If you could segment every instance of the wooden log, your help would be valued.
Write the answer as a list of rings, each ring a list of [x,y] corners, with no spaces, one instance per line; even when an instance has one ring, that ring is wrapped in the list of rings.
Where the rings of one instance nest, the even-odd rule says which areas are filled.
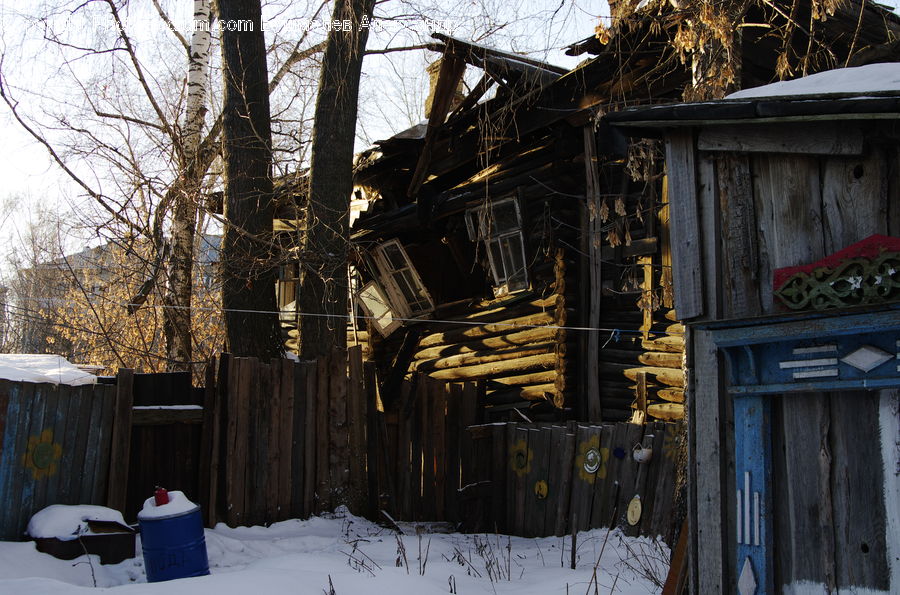
[[[664,352],[647,352],[640,355],[638,359],[641,364],[653,367],[659,367],[677,369],[681,369],[683,364],[682,359],[682,354],[678,353]]]
[[[453,368],[464,366],[485,364],[492,362],[504,361],[553,352],[556,345],[552,343],[544,343],[509,349],[500,349],[479,351],[435,359],[419,361],[414,364],[414,369],[423,372]]]
[[[656,391],[657,396],[661,399],[671,402],[678,403],[684,403],[685,399],[684,389],[666,388],[668,389],[660,389]]]
[[[653,367],[649,367],[630,368],[624,371],[625,376],[632,380],[636,380],[639,372],[645,372],[654,376],[658,382],[671,386],[682,388],[684,387],[684,375],[682,370],[669,368]]]
[[[683,403],[675,403],[670,402],[666,403],[656,403],[648,406],[648,414],[652,417],[668,421],[672,421],[679,420],[684,418],[685,409]]]
[[[329,357],[329,393],[328,397],[330,442],[329,447],[329,461],[331,481],[332,499],[331,506],[335,507],[341,504],[348,504],[349,480],[349,430],[347,422],[348,404],[347,352],[340,349],[334,349]]]
[[[554,383],[558,377],[556,370],[549,370],[507,377],[493,378],[486,380],[487,390],[498,390],[510,386]]]
[[[522,327],[529,327],[556,324],[557,318],[552,312],[541,312],[498,322],[437,333],[424,337],[419,343],[420,347],[429,347],[437,345],[444,345],[474,339],[508,333],[517,330],[522,330]]]
[[[553,368],[559,358],[555,352],[515,359],[434,371],[428,374],[431,378],[446,380],[472,380],[489,378],[493,376],[504,376],[536,370]]]
[[[660,337],[655,339],[642,340],[641,344],[644,349],[648,351],[679,353],[684,353],[684,337],[676,335]]]
[[[554,400],[557,393],[557,389],[554,383],[515,387],[510,389],[498,391],[488,392],[487,397],[488,402],[495,402],[504,397],[510,397],[514,396],[526,400]]]
[[[478,353],[486,349],[523,347],[555,340],[560,333],[559,329],[552,327],[538,327],[493,337],[489,337],[469,342],[437,346],[419,351],[414,356],[415,361],[439,358],[444,358],[461,354]]]

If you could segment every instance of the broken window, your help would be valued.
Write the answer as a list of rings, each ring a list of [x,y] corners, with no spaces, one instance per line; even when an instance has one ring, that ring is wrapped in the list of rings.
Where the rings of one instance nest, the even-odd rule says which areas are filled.
[[[386,308],[401,318],[418,318],[434,311],[434,303],[402,246],[397,240],[391,240],[374,248],[371,253],[377,273],[379,286],[369,290],[373,297],[376,288]],[[372,309],[369,315],[376,316]]]
[[[495,284],[494,294],[498,297],[505,294],[527,289],[529,283],[525,257],[524,238],[522,231],[522,220],[518,201],[511,196],[467,211],[466,218],[470,239],[482,242],[485,248]]]
[[[361,305],[369,317],[372,324],[381,335],[386,337],[401,325],[401,321],[397,320],[387,298],[376,282],[372,281],[363,286],[357,294]]]

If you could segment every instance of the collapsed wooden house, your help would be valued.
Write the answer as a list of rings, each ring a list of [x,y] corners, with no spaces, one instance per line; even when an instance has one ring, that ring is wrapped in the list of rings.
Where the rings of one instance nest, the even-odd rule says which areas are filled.
[[[594,56],[570,72],[533,60],[440,35],[433,48],[442,54],[433,79],[429,121],[380,142],[357,158],[355,203],[369,206],[353,227],[357,310],[367,316],[354,319],[353,338],[364,343],[379,367],[383,397],[389,408],[395,404],[400,379],[415,370],[437,379],[484,382],[484,404],[493,420],[576,420],[679,419],[684,416],[683,329],[673,308],[668,198],[658,142],[630,142],[598,118],[628,105],[677,101],[691,82],[691,70],[673,43],[686,19],[684,13],[652,4],[616,21],[604,34],[573,45],[570,52]],[[801,27],[792,34],[792,47],[827,47],[829,51],[803,63],[806,71],[829,68],[853,55],[862,60],[899,30],[895,16],[875,4],[848,2],[811,32]],[[789,5],[769,2],[751,5],[744,17],[741,78],[743,87],[775,81],[781,48],[762,24],[775,22]],[[290,310],[296,286],[296,266],[281,285],[281,304]],[[460,81],[467,66],[484,72],[468,95],[460,95]],[[794,19],[813,18],[805,2],[794,14]],[[297,337],[288,313],[285,325],[294,345]],[[494,97],[483,100],[493,86]]]
[[[786,593],[858,592],[895,594],[900,588],[898,545],[900,510],[898,388],[900,384],[897,274],[900,243],[900,64],[873,64],[737,93],[733,99],[702,105],[663,106],[608,116],[635,135],[665,133],[672,212],[676,305],[690,332],[689,434],[689,496],[692,575],[695,592]]]

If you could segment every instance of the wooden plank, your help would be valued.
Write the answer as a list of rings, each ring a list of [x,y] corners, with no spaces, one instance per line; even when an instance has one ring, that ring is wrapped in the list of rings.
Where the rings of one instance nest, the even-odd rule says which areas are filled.
[[[593,125],[583,128],[586,186],[587,228],[584,232],[585,240],[582,245],[588,255],[588,279],[587,328],[596,328],[600,326],[602,286],[602,223],[600,213],[602,199],[594,129]],[[598,422],[602,420],[601,399],[598,368],[600,341],[599,331],[587,332],[587,343],[583,368],[585,387],[583,396],[585,400],[588,421]]]
[[[227,382],[227,371],[229,357],[226,353],[218,357],[218,370],[215,358],[211,358],[205,370],[203,411],[204,417],[201,440],[200,471],[201,485],[201,501],[204,505],[205,526],[214,527],[218,521],[218,504],[219,468],[221,456],[222,424],[222,395],[219,381]]]
[[[460,442],[464,429],[461,425],[460,411],[463,388],[459,383],[450,384],[447,400],[446,429],[446,457],[444,469],[445,477],[444,481],[445,489],[445,516],[447,521],[456,522],[460,521],[459,506],[460,472]]]
[[[403,519],[413,519],[412,507],[413,471],[413,453],[418,452],[414,444],[413,426],[416,419],[415,414],[415,403],[417,391],[410,382],[402,382],[400,389],[400,408],[398,412],[398,431],[396,464],[396,472],[398,491],[398,507],[396,511]]]
[[[368,503],[366,470],[368,453],[366,439],[366,406],[365,389],[363,377],[362,348],[358,345],[348,349],[349,372],[347,406],[347,418],[349,429],[349,483],[348,506],[354,514],[364,515]],[[368,461],[368,465],[375,466],[374,452],[372,452],[372,460]]]
[[[752,162],[756,215],[759,232],[759,284],[762,289],[761,298],[764,313],[774,313],[775,308],[771,291],[764,290],[772,287],[774,269],[814,262],[825,257],[821,207],[822,203],[819,160],[811,157],[753,155]],[[737,317],[743,316],[743,312],[734,312]]]
[[[332,507],[331,481],[329,464],[329,449],[330,431],[329,422],[330,412],[329,405],[329,362],[327,357],[320,357],[316,363],[317,369],[316,376],[317,382],[315,395],[316,401],[316,486],[314,492],[316,497],[315,510],[318,513],[330,511]]]
[[[248,480],[245,486],[245,496],[248,526],[266,524],[266,502],[268,498],[268,439],[267,422],[269,414],[270,372],[269,365],[252,358],[254,366],[253,378],[250,390],[249,430],[248,436],[249,440],[247,447],[249,465],[248,472]]]
[[[43,394],[45,401],[44,418],[41,430],[41,440],[57,445],[61,448],[59,437],[53,432],[56,422],[58,403],[58,385],[47,385]],[[33,508],[35,512],[44,508],[50,503],[47,499],[48,483],[58,480],[60,469],[57,459],[42,469],[43,477],[36,481]]]
[[[347,354],[345,350],[334,349],[329,357],[329,431],[330,435],[329,458],[332,497],[331,508],[348,503],[349,477],[349,431],[347,423],[348,397]]]
[[[423,429],[427,426],[423,425],[423,411],[427,411],[425,404],[427,396],[426,377],[419,375],[417,381],[411,388],[410,396],[412,408],[409,420],[410,426],[410,470],[409,475],[410,481],[408,495],[410,520],[428,520],[423,517],[423,485],[424,479],[423,462],[424,458]]]
[[[422,488],[422,507],[421,520],[436,520],[435,495],[435,440],[432,420],[434,414],[433,403],[437,391],[438,383],[427,376],[420,380],[420,386],[424,388],[421,393],[419,402],[422,463],[422,474],[421,478]]]
[[[18,521],[18,513],[21,503],[24,475],[24,468],[21,464],[27,445],[27,435],[31,413],[31,402],[28,398],[26,383],[9,381],[7,397],[8,403],[6,429],[0,466],[0,486],[4,491],[6,506],[0,507],[0,540],[18,540],[22,538],[19,532]],[[73,474],[73,478],[79,475]]]
[[[306,370],[305,375],[306,383],[301,388],[305,395],[306,414],[305,419],[304,453],[303,512],[304,517],[314,514],[317,506],[315,495],[318,483],[318,450],[319,438],[318,403],[317,392],[319,384],[318,376],[319,368],[317,362],[307,361],[300,364]]]
[[[660,467],[656,482],[651,524],[649,535],[653,537],[661,536],[665,537],[669,533],[672,526],[675,506],[675,486],[679,463],[679,455],[677,446],[678,424],[666,423],[663,432],[663,445],[660,452]]]
[[[267,391],[261,393],[261,400],[266,402],[266,416],[263,421],[264,430],[267,434],[266,466],[265,503],[265,523],[269,524],[279,520],[279,508],[281,493],[281,479],[288,483],[290,476],[281,474],[281,421],[285,416],[282,400],[281,380],[282,376],[282,360],[273,358],[263,371],[270,380],[263,384]]]
[[[831,483],[823,486],[831,491],[832,519],[819,517],[823,524],[831,520],[835,535],[835,583],[841,589],[854,587],[886,592],[891,590],[891,573],[888,561],[887,529],[888,523],[885,501],[885,489],[884,464],[859,464],[860,461],[880,462],[883,458],[879,441],[872,439],[872,429],[880,426],[879,415],[880,394],[875,391],[847,391],[826,396],[830,401],[830,425],[831,461],[819,460],[831,464]]]
[[[875,234],[888,234],[889,192],[889,169],[885,150],[874,146],[863,159],[842,158],[836,157],[824,159],[822,163],[822,212],[825,235],[824,254],[831,254]]]
[[[394,452],[390,446],[384,413],[378,411],[378,389],[375,361],[365,361],[363,365],[363,388],[365,405],[366,449],[368,462],[366,466],[367,513],[369,518],[379,517],[380,495],[384,491],[386,501],[394,505],[396,494],[393,474],[389,472],[389,453]],[[379,478],[384,479],[380,483]]]
[[[567,534],[569,513],[569,506],[573,481],[573,473],[576,438],[575,434],[563,428],[563,447],[559,461],[561,472],[559,479],[559,484],[557,506],[555,513],[554,535],[562,537]]]
[[[98,457],[94,483],[92,487],[92,502],[100,505],[104,504],[107,500],[112,439],[116,403],[117,389],[104,385],[95,385],[94,390],[102,398],[102,416],[99,423],[100,433],[98,440]]]
[[[622,422],[611,426],[606,425],[598,429],[601,458],[601,462],[598,472],[598,476],[594,486],[591,521],[591,527],[615,527],[618,511],[618,500],[621,490],[619,474],[623,458],[615,455],[626,452],[624,448],[627,424]]]
[[[85,430],[91,424],[92,402],[92,387],[82,386],[73,388],[71,395],[74,405],[77,398],[77,420],[73,429],[76,437],[74,444],[75,453],[72,462],[72,470],[70,488],[72,503],[77,504],[86,504],[81,498],[81,486],[82,478],[86,473],[85,464],[89,433]]]
[[[236,421],[234,440],[234,453],[229,458],[232,474],[229,480],[228,490],[231,495],[226,504],[231,512],[229,525],[236,526],[248,523],[249,510],[246,498],[245,485],[252,483],[252,476],[248,469],[249,453],[250,411],[253,385],[256,368],[256,360],[249,358],[236,358],[238,372],[237,381],[234,385],[233,403],[234,407],[230,414],[234,414]]]
[[[18,419],[18,399],[14,397],[11,400],[10,393],[18,390],[10,380],[0,379],[0,498],[4,501],[8,501],[11,496],[11,491],[13,487],[13,464],[12,453],[15,441],[15,430]],[[9,511],[0,510],[0,540],[12,539],[8,531],[9,523],[6,517]]]
[[[688,320],[702,315],[704,311],[703,297],[700,223],[697,202],[696,171],[693,130],[675,130],[666,135],[666,161],[668,176],[667,180],[670,217],[671,239],[673,247],[673,279],[675,291],[676,310],[681,320]]]
[[[627,509],[630,501],[634,494],[634,488],[638,469],[638,465],[632,455],[635,446],[641,443],[644,429],[642,425],[634,424],[626,424],[624,443],[624,455],[620,461],[619,476],[619,492],[617,508],[617,525],[623,527],[627,526]]]
[[[48,480],[45,500],[46,504],[62,504],[62,490],[71,469],[63,464],[65,453],[70,446],[66,441],[66,425],[68,418],[70,401],[68,397],[70,393],[70,385],[61,384],[55,387],[57,402],[53,412],[53,423],[52,430],[55,442],[59,444],[61,449],[60,458],[56,463],[57,471]],[[1,400],[0,401],[0,418],[6,414]],[[0,443],[2,445],[3,423],[0,419]]]
[[[307,425],[307,397],[306,388],[308,380],[309,366],[304,362],[296,362],[291,365],[293,380],[291,401],[293,405],[293,411],[291,437],[290,506],[290,518],[304,518],[309,514],[305,506],[306,466],[306,442],[309,429]]]
[[[514,429],[514,444],[517,459],[522,460],[524,457],[524,466],[517,466],[514,483],[515,494],[514,505],[514,520],[513,529],[516,535],[525,535],[526,496],[528,488],[527,481],[528,472],[533,465],[533,449],[530,443],[531,431],[526,427],[520,425]]]
[[[784,442],[785,452],[797,452],[798,446],[813,457],[784,456],[783,476],[775,476],[774,481],[786,485],[786,501],[775,506],[776,524],[775,532],[779,535],[779,558],[786,559],[790,574],[780,576],[783,584],[802,580],[834,585],[834,533],[831,527],[825,528],[822,521],[832,515],[831,502],[820,502],[820,489],[830,483],[830,479],[821,475],[824,470],[818,463],[820,448],[825,447],[829,458],[828,429],[830,423],[827,398],[819,393],[805,393],[782,399],[782,425],[780,429]]]
[[[132,409],[131,426],[151,426],[180,424],[199,425],[204,423],[204,412],[202,407],[187,409],[160,408],[165,406],[152,406],[150,407],[136,407]]]
[[[724,379],[715,345],[709,331],[693,331],[693,374],[688,383],[694,390],[688,392],[689,407],[693,414],[697,430],[695,437],[695,458],[692,466],[697,469],[696,492],[696,523],[698,590],[702,593],[717,593],[731,591],[732,583],[725,583],[725,569],[724,557],[729,550],[725,546],[725,513],[723,505],[727,501],[723,487],[723,477],[720,457],[725,444],[721,435],[722,399],[725,394]],[[658,507],[661,516],[664,507]],[[667,445],[666,449],[671,453],[671,447]]]
[[[553,524],[548,531],[546,521],[547,511],[551,504],[548,499],[550,490],[550,463],[553,452],[552,431],[550,427],[542,427],[537,432],[537,444],[534,450],[533,480],[529,485],[529,494],[534,500],[534,509],[532,513],[532,531],[534,536],[542,537],[547,535],[553,531]]]
[[[506,437],[506,427],[502,424],[494,424],[490,426],[491,436],[491,469],[490,473],[491,481],[491,508],[486,520],[488,529],[500,533],[508,532],[506,512],[510,501],[507,495],[508,472],[511,462]]]
[[[599,432],[597,428],[578,425],[575,435],[576,447],[572,473],[572,487],[570,497],[569,516],[569,528],[571,532],[587,530],[591,524],[592,504],[593,494],[595,486],[597,469],[592,467],[590,463],[590,450],[599,450]]]
[[[100,453],[101,448],[106,448],[106,445],[100,445],[100,439],[102,431],[102,421],[104,405],[102,394],[94,389],[90,398],[91,402],[91,413],[85,457],[84,474],[81,479],[80,498],[81,503],[92,504],[102,504],[93,500],[93,483],[98,480]]]
[[[846,122],[782,122],[777,124],[733,124],[703,127],[698,137],[697,146],[699,150],[734,152],[833,155],[862,155],[864,146],[863,131],[859,125]]]
[[[24,383],[19,394],[23,401],[23,406],[29,409],[26,425],[19,425],[23,432],[18,436],[17,455],[14,461],[19,465],[18,482],[18,494],[13,494],[12,504],[14,513],[13,522],[16,539],[20,539],[24,531],[29,517],[33,512],[35,480],[29,452],[29,446],[40,438],[43,422],[45,400],[43,394],[48,385],[42,384]],[[79,494],[83,494],[86,481],[86,477],[80,477]],[[88,503],[87,499],[81,501]]]
[[[722,260],[723,274],[721,279],[725,317],[746,317],[759,315],[762,311],[760,296],[757,232],[753,196],[752,179],[748,155],[726,155],[719,156],[717,177],[722,221],[723,256]],[[768,291],[769,287],[763,287],[762,291]]]
[[[646,486],[642,498],[642,504],[643,512],[640,527],[640,533],[651,538],[656,536],[652,531],[653,516],[657,505],[658,483],[661,476],[661,469],[665,463],[665,456],[663,452],[666,424],[662,422],[655,422],[647,428],[653,435],[652,447],[653,451],[652,458],[649,464]]]
[[[293,471],[293,450],[294,438],[293,434],[295,411],[294,391],[295,387],[294,375],[295,365],[291,360],[284,359],[280,361],[281,374],[279,386],[281,397],[281,410],[275,413],[280,420],[279,435],[279,450],[278,467],[275,472],[279,478],[278,499],[276,520],[285,520],[291,518],[292,501]]]
[[[431,417],[433,442],[434,461],[433,465],[434,471],[434,495],[435,509],[434,520],[446,520],[445,513],[446,502],[445,497],[446,486],[445,482],[446,454],[446,440],[447,436],[446,425],[446,413],[448,386],[443,383],[434,383],[431,393],[432,405]]]
[[[516,530],[516,502],[517,494],[516,485],[518,472],[524,469],[527,462],[527,446],[517,445],[516,424],[508,423],[502,426],[505,432],[506,453],[505,457],[508,462],[506,466],[506,500],[505,521],[506,531],[510,534],[514,534]]]
[[[633,486],[628,487],[624,504],[626,512],[623,525],[625,535],[634,537],[640,534],[641,521],[650,510],[644,505],[647,503],[646,490],[651,461],[639,462],[634,460],[634,450],[628,455],[636,467]],[[635,497],[641,501],[641,516],[633,526],[628,518],[628,508]],[[651,425],[647,425],[642,428],[644,432],[640,443],[641,451],[652,448],[654,437]]]

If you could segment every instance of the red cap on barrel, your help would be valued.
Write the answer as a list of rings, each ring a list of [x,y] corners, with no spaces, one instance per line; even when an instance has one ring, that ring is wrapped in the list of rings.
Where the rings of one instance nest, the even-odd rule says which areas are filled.
[[[169,503],[169,498],[167,490],[164,488],[157,486],[154,495],[155,503],[158,507]]]

